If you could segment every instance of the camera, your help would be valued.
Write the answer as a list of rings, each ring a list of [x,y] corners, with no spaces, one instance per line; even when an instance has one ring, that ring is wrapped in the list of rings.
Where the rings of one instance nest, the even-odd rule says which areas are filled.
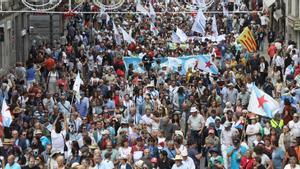
[[[33,152],[33,154],[36,158],[38,155],[38,149],[34,149]]]

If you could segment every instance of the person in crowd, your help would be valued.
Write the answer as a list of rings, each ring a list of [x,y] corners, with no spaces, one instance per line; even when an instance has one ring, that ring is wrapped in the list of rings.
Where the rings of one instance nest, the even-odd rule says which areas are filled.
[[[0,131],[0,155],[2,164],[4,169],[33,168],[49,169],[78,168],[108,169],[112,168],[127,169],[133,168],[178,169],[201,169],[207,167],[211,169],[259,168],[297,168],[300,160],[299,135],[299,113],[300,83],[299,50],[296,43],[270,27],[269,22],[272,16],[268,8],[263,8],[263,1],[222,1],[218,0],[205,6],[208,12],[204,14],[201,26],[206,25],[200,33],[193,25],[199,15],[180,12],[177,2],[170,1],[166,5],[158,1],[142,2],[138,5],[136,13],[127,13],[126,10],[136,9],[137,3],[132,0],[123,2],[122,7],[103,12],[103,6],[89,0],[77,5],[76,10],[62,18],[65,29],[60,40],[53,42],[34,43],[30,49],[27,60],[18,63],[5,74],[0,76],[0,107],[2,111]],[[253,41],[241,36],[244,30],[253,34]],[[266,36],[269,42],[267,49],[265,43]],[[61,6],[67,10],[69,4],[65,4]],[[181,4],[193,8],[197,5]],[[248,10],[265,10],[257,13]],[[60,6],[54,10],[62,10]],[[255,50],[250,52],[249,47]]]

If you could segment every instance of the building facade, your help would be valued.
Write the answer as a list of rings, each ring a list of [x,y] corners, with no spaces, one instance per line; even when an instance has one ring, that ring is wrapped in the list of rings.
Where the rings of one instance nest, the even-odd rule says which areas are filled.
[[[0,26],[2,31],[3,37],[0,42],[0,73],[15,65],[14,64],[18,61],[24,61],[28,54],[28,47],[29,49],[28,43],[29,39],[28,30],[28,18],[29,14],[25,13],[0,13]],[[2,10],[19,10],[23,8],[19,0],[10,0],[2,3]]]
[[[4,12],[0,13],[0,75],[11,67],[13,67],[16,62],[25,62],[28,57],[29,52],[30,48],[33,44],[39,45],[44,43],[53,44],[53,42],[58,41],[62,35],[63,31],[62,27],[63,23],[62,24],[63,15],[57,14],[47,14],[31,13],[19,12],[26,9],[20,0],[0,0],[0,11],[20,11],[7,13]]]
[[[286,40],[292,40],[296,42],[297,43],[297,47],[300,48],[300,14],[299,16],[300,10],[300,1],[298,0],[285,0],[286,6]]]

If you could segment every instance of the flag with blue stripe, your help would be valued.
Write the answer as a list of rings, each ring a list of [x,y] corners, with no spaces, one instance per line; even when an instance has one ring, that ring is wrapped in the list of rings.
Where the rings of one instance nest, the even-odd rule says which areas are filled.
[[[263,91],[258,88],[256,87],[258,86],[253,85],[251,93],[248,107],[248,111],[266,117],[273,118],[274,115],[278,112],[280,107],[278,102],[269,95],[267,94]]]

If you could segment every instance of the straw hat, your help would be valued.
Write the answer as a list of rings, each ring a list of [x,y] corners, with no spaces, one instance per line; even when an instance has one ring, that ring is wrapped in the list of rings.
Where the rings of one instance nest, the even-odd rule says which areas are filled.
[[[2,145],[12,145],[12,140],[10,139],[4,138]]]
[[[93,144],[89,146],[89,149],[94,150],[98,148],[98,145],[97,144]]]
[[[183,159],[181,155],[176,155],[174,159],[175,161],[178,160],[182,161]]]

